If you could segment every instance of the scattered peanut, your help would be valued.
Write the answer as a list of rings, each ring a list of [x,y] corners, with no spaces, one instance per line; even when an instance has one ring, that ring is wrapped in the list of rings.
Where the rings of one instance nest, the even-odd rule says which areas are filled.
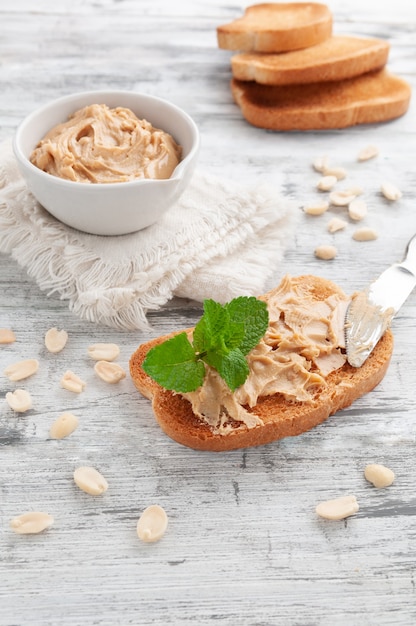
[[[360,199],[355,199],[349,204],[348,209],[349,217],[355,221],[359,221],[365,218],[367,214],[367,205],[364,200]]]
[[[84,389],[86,387],[86,383],[78,377],[75,373],[70,370],[68,370],[63,376],[60,382],[61,386],[65,389],[72,392],[77,393],[81,393]]]
[[[378,236],[377,232],[373,229],[367,227],[363,227],[356,230],[353,234],[353,238],[354,240],[363,242],[364,241],[369,241],[374,240],[378,238]]]
[[[325,202],[318,202],[308,205],[304,207],[304,211],[306,214],[316,216],[321,215],[328,210],[329,206],[329,202],[323,201]]]
[[[370,159],[374,158],[379,155],[379,150],[376,146],[372,145],[369,145],[360,150],[360,151],[357,156],[357,160],[361,162],[362,161],[366,161]]]
[[[326,156],[322,156],[324,157],[319,157],[314,160],[313,163],[313,167],[317,172],[324,173],[324,172],[328,166],[328,157]]]
[[[74,415],[70,413],[63,413],[53,422],[50,428],[49,434],[52,439],[62,439],[67,437],[75,431],[78,426],[78,418]]]
[[[104,381],[108,383],[117,383],[126,377],[126,373],[122,367],[119,364],[106,361],[99,361],[95,364],[94,369],[98,376]]]
[[[391,201],[395,201],[401,198],[402,197],[402,193],[396,186],[391,183],[387,182],[386,182],[381,185],[381,191],[385,198]]]
[[[330,233],[334,233],[345,228],[347,226],[347,222],[341,218],[335,217],[328,222],[327,229]]]
[[[334,259],[337,255],[338,252],[336,247],[331,245],[320,245],[322,246],[318,246],[315,250],[315,256],[320,259],[325,260],[329,260]]]
[[[325,176],[334,176],[337,180],[341,180],[345,179],[347,175],[347,171],[344,168],[340,167],[326,167],[323,172]]]
[[[107,491],[108,487],[108,484],[106,480],[95,468],[87,466],[81,466],[76,469],[73,476],[76,484],[81,490],[91,495],[100,495]]]
[[[365,467],[364,475],[367,481],[371,482],[376,488],[384,488],[390,486],[394,482],[395,476],[394,472],[388,468],[382,465],[378,464],[370,464]]]
[[[49,514],[42,512],[27,512],[11,520],[10,526],[16,534],[38,534],[51,526],[55,519]]]
[[[32,400],[30,394],[25,390],[17,389],[13,392],[8,392],[5,397],[8,404],[10,408],[16,412],[22,413],[32,408]]]
[[[344,194],[356,196],[362,195],[364,191],[363,188],[357,185],[353,185],[353,186],[346,189],[342,190]]]
[[[66,344],[68,339],[68,333],[64,330],[58,330],[57,328],[53,327],[46,332],[45,337],[45,345],[48,351],[52,353],[57,353],[63,350]]]
[[[317,505],[316,512],[320,517],[331,520],[340,520],[345,518],[354,514],[359,510],[359,506],[355,496],[349,495],[323,502]]]
[[[0,328],[0,345],[3,344],[9,344],[15,342],[16,339],[15,334],[11,329],[5,328]]]
[[[331,193],[329,197],[331,204],[338,206],[347,206],[354,200],[356,196],[352,194],[347,191],[337,191]]]
[[[119,356],[120,352],[119,346],[115,344],[109,343],[97,343],[89,346],[88,351],[88,355],[93,359],[97,361],[103,360],[108,361],[112,361]]]
[[[4,370],[4,374],[8,377],[10,381],[16,382],[27,378],[31,376],[38,371],[39,367],[39,362],[35,359],[29,359],[20,361],[10,365]]]
[[[337,179],[335,176],[331,175],[332,176],[325,176],[320,179],[317,184],[317,189],[321,191],[328,191],[333,188],[336,183],[337,183]]]
[[[144,510],[137,524],[137,534],[140,539],[145,542],[155,542],[161,539],[167,530],[168,520],[165,510],[158,505],[151,505]]]

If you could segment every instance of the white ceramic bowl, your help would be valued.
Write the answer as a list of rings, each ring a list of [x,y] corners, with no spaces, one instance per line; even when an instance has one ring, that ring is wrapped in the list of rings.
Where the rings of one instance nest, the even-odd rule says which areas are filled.
[[[127,91],[95,91],[75,94],[58,99],[45,105],[26,117],[17,130],[14,138],[13,147],[19,168],[30,190],[41,205],[60,221],[78,230],[97,235],[122,235],[140,230],[156,222],[179,198],[189,182],[196,164],[199,148],[199,133],[196,125],[189,115],[173,104],[158,97]],[[33,150],[46,133],[56,125],[67,120],[69,115],[81,108],[91,104],[105,104],[112,108],[118,106],[130,108],[139,118],[148,120],[152,125],[169,133],[182,148],[182,159],[169,179],[139,179],[135,181],[111,183],[83,183],[66,180],[47,173],[32,164],[29,159]]]

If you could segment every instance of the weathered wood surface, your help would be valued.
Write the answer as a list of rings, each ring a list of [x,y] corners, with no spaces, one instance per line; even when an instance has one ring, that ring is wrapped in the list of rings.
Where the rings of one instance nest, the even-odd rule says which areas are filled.
[[[328,626],[348,624],[410,626],[416,622],[416,504],[415,485],[416,416],[414,356],[416,349],[416,293],[412,294],[394,324],[395,352],[387,376],[375,391],[305,435],[260,448],[210,455],[185,449],[167,439],[154,423],[149,403],[136,393],[129,378],[111,388],[95,377],[85,349],[96,341],[117,342],[121,347],[120,363],[126,367],[134,347],[151,336],[193,324],[201,312],[199,303],[175,300],[151,317],[153,332],[122,333],[80,321],[68,311],[66,303],[42,293],[13,259],[0,256],[0,327],[13,327],[18,339],[15,344],[0,348],[0,373],[8,363],[31,357],[39,358],[41,370],[24,384],[34,397],[34,409],[22,416],[14,415],[3,398],[12,385],[0,374],[0,626],[219,624],[254,626]],[[298,229],[275,276],[310,272],[334,279],[349,293],[363,286],[391,263],[400,260],[408,237],[416,231],[415,103],[405,117],[389,124],[323,133],[269,133],[247,126],[230,96],[230,53],[216,49],[215,27],[240,15],[244,6],[237,2],[140,0],[18,0],[0,5],[0,140],[11,136],[22,117],[46,100],[75,91],[112,87],[139,90],[165,97],[184,107],[198,123],[202,137],[200,168],[244,183],[261,179],[272,183],[293,201],[300,216]],[[336,31],[385,38],[391,42],[390,68],[416,86],[416,8],[407,0],[373,3],[342,0],[332,2]],[[363,185],[371,211],[366,222],[380,233],[375,242],[359,243],[352,241],[353,224],[331,236],[326,231],[327,218],[305,218],[300,207],[317,195],[311,161],[322,153],[349,171],[349,181]],[[152,502],[162,505],[169,515],[169,531],[158,544],[140,544],[134,528],[141,511]],[[347,521],[332,523],[315,517],[316,502],[348,493],[356,494],[361,510]],[[27,510],[46,510],[55,516],[55,526],[40,536],[16,536],[9,528],[9,519]],[[100,468],[111,486],[103,497],[89,497],[73,486],[72,471],[83,463]],[[396,483],[386,490],[375,490],[364,480],[363,469],[368,462],[383,462],[397,473]],[[50,423],[65,409],[80,416],[80,428],[65,441],[48,439]],[[71,336],[66,350],[54,357],[43,348],[43,334],[52,326],[64,327]],[[89,383],[79,397],[59,388],[59,377],[70,367]],[[312,253],[317,243],[336,243],[340,255],[332,262],[317,261]],[[404,197],[393,205],[382,199],[379,184],[388,179],[400,186]],[[356,152],[371,142],[380,147],[379,159],[357,165]]]

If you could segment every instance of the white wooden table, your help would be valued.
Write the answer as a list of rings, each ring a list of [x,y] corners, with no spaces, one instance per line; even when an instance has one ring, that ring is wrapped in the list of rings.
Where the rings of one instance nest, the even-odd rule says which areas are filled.
[[[330,626],[347,624],[410,626],[416,623],[416,372],[416,292],[394,322],[395,350],[389,372],[375,391],[305,435],[263,447],[220,454],[198,453],[171,442],[155,425],[149,403],[137,394],[128,378],[114,388],[93,379],[86,354],[87,345],[99,341],[119,343],[124,367],[137,345],[152,335],[194,324],[200,313],[200,303],[175,301],[151,316],[154,332],[118,332],[79,320],[54,296],[48,297],[13,259],[0,256],[0,327],[13,327],[18,342],[0,349],[0,369],[21,358],[38,357],[44,367],[25,385],[35,399],[35,409],[20,417],[9,410],[3,398],[11,383],[0,373],[0,626],[96,626],[159,625]],[[312,272],[335,280],[349,293],[365,285],[388,265],[400,259],[409,236],[416,231],[416,102],[406,116],[389,124],[322,133],[270,133],[248,126],[232,100],[229,89],[231,53],[217,49],[215,27],[242,14],[244,4],[219,0],[16,0],[0,4],[0,141],[9,137],[26,114],[47,100],[76,91],[114,87],[160,95],[187,109],[199,126],[202,138],[200,169],[244,182],[263,179],[274,184],[300,208],[316,196],[312,159],[323,154],[349,171],[349,179],[364,186],[370,210],[366,223],[380,233],[376,242],[359,243],[352,241],[353,224],[333,236],[326,232],[326,218],[300,217],[299,227],[275,276]],[[391,41],[389,68],[416,86],[416,5],[408,0],[383,1],[333,0],[335,32],[382,37]],[[170,516],[167,534],[158,544],[142,544],[134,531],[141,511],[153,502],[162,505]],[[326,522],[313,512],[318,501],[353,493],[361,504],[358,514],[344,522]],[[9,528],[9,519],[26,510],[46,510],[55,516],[55,525],[43,535],[17,536]],[[92,498],[72,485],[73,468],[88,463],[100,469],[111,485],[104,497]],[[80,428],[65,441],[52,441],[47,437],[50,424],[63,408],[79,415]],[[396,482],[386,490],[374,490],[362,476],[368,462],[381,462],[395,470]],[[61,372],[75,364],[90,384],[83,395],[71,397],[56,383]],[[54,325],[67,329],[71,339],[65,351],[52,358],[43,347],[44,332]],[[318,261],[312,252],[317,243],[336,243],[340,255],[332,262]],[[403,199],[391,205],[378,192],[383,179],[396,183],[403,192]],[[380,147],[380,157],[363,165],[355,162],[358,151],[369,143]]]

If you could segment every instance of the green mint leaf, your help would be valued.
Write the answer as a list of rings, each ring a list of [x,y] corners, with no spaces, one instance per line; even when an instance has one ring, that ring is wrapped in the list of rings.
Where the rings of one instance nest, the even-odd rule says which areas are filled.
[[[244,383],[249,373],[249,368],[245,357],[238,348],[231,350],[225,354],[223,354],[213,351],[209,352],[204,358],[205,362],[216,370],[224,380],[232,392],[233,392]]]
[[[201,353],[216,347],[222,347],[223,341],[224,333],[228,326],[229,322],[229,316],[225,307],[211,299],[204,300],[204,315],[195,327],[193,337],[193,342],[194,348],[197,353]]]
[[[269,317],[266,303],[254,297],[248,297],[242,296],[234,299],[226,305],[225,305],[229,315],[231,324],[242,324],[244,327],[244,337],[238,347],[245,356],[257,345],[267,330],[269,321]]]
[[[205,368],[202,361],[196,359],[195,352],[185,332],[183,332],[149,350],[142,365],[144,371],[154,380],[160,385],[166,389],[184,393],[195,390],[203,384],[205,373]]]
[[[215,369],[225,381],[232,392],[244,383],[249,373],[249,368],[245,357],[260,341],[268,327],[269,319],[266,303],[255,298],[242,296],[222,305],[210,299],[204,300],[204,314],[194,328],[192,345],[188,339],[186,333],[181,333],[150,350],[143,364],[143,370],[164,388],[184,393],[195,390],[203,384],[205,369],[203,361]]]

